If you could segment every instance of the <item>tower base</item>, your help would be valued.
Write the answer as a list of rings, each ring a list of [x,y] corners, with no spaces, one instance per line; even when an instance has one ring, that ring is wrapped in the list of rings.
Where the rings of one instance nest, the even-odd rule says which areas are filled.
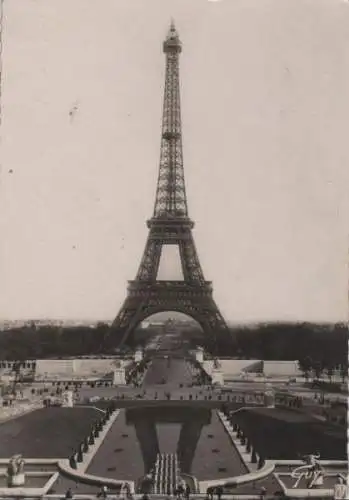
[[[210,351],[216,352],[221,345],[233,347],[233,339],[227,326],[212,296],[212,287],[210,281],[200,285],[191,285],[182,281],[158,281],[149,284],[137,281],[129,281],[128,294],[122,307],[111,327],[103,348],[119,347],[131,341],[134,332],[138,325],[146,318],[156,313],[168,311],[180,312],[189,316],[198,322],[202,329],[207,341],[206,343]]]

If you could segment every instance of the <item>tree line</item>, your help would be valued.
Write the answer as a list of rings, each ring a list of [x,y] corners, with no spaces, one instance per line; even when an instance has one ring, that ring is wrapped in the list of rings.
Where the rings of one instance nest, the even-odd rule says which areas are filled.
[[[342,323],[332,324],[317,324],[302,322],[304,323],[270,323],[231,327],[231,333],[234,340],[234,346],[231,350],[227,349],[221,355],[250,359],[279,360],[298,360],[301,369],[309,373],[313,370],[317,375],[325,369],[331,370],[340,365],[348,367],[348,341],[349,337],[347,325]],[[204,337],[201,344],[204,348],[210,344]],[[196,338],[190,342],[196,342],[200,339]]]
[[[253,359],[276,360],[299,360],[305,369],[319,369],[323,367],[333,367],[348,363],[348,327],[344,324],[321,325],[309,323],[290,324],[282,323],[267,323],[255,325],[235,326],[230,328],[231,335],[234,340],[230,347],[226,346],[219,356]],[[109,328],[106,323],[100,322],[95,327],[81,326],[74,327],[49,325],[39,326],[30,324],[0,332],[0,360],[20,360],[56,357],[108,354],[102,350],[103,340]],[[183,335],[194,348],[197,344],[209,349],[213,343],[198,329],[194,327],[186,328]],[[123,352],[129,350],[140,344],[144,344],[154,335],[159,333],[159,329],[148,328],[145,336],[144,332],[128,346],[123,347]]]

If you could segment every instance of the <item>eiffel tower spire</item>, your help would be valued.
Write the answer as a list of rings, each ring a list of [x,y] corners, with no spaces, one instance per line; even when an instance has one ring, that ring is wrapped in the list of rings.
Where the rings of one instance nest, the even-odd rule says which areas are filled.
[[[188,211],[185,187],[183,164],[181,119],[180,98],[179,65],[179,57],[182,47],[173,19],[163,45],[163,50],[166,55],[166,67],[162,122],[161,147],[159,172],[153,218],[163,217],[188,217]]]

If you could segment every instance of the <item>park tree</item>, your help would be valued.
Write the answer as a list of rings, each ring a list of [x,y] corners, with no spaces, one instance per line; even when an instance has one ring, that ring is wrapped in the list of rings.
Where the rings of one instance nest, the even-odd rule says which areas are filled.
[[[306,356],[299,359],[298,362],[299,369],[303,372],[305,379],[308,381],[311,371],[313,367],[313,363],[312,359],[308,356]]]
[[[74,454],[70,457],[69,462],[71,468],[76,469],[77,467],[76,459],[75,458],[75,454]]]
[[[88,452],[89,446],[88,438],[85,438],[82,446],[82,450],[84,453]]]
[[[313,362],[312,367],[313,372],[316,380],[318,380],[320,379],[324,369],[322,362],[318,360],[317,360]]]
[[[329,365],[328,367],[327,365],[326,372],[329,379],[329,382],[332,383],[333,376],[334,374],[334,367],[331,365]]]
[[[343,361],[340,366],[340,373],[343,385],[345,382],[345,380],[348,376],[348,360],[344,361]]]

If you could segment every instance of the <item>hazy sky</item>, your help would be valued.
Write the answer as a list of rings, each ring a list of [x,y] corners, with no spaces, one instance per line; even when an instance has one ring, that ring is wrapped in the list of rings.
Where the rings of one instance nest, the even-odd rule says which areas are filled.
[[[183,44],[181,68],[185,174],[190,215],[196,222],[194,236],[206,279],[213,279],[215,300],[228,320],[346,320],[347,314],[349,188],[349,3],[337,0],[144,0],[5,0],[3,43],[3,106],[0,220],[1,240],[0,253],[0,317],[11,319],[35,317],[113,319],[126,295],[126,282],[136,275],[147,235],[145,221],[152,213],[158,169],[164,72],[162,42],[173,15]]]

